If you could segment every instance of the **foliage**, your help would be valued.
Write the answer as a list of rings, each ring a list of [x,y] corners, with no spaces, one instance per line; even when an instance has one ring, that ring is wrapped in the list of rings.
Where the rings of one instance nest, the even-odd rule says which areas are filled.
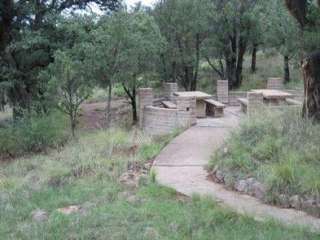
[[[212,200],[195,197],[191,199],[182,196],[171,190],[150,182],[136,189],[129,189],[119,184],[118,177],[124,172],[129,161],[140,160],[137,155],[132,156],[124,154],[129,145],[138,143],[139,147],[146,144],[154,144],[154,141],[140,133],[111,130],[108,132],[102,131],[84,136],[77,142],[70,143],[64,150],[47,155],[41,155],[21,159],[6,165],[1,165],[0,184],[1,193],[0,210],[0,234],[3,238],[26,239],[61,239],[65,238],[86,239],[90,238],[103,239],[181,239],[266,239],[318,239],[319,236],[298,228],[286,228],[272,222],[263,223],[257,222],[250,218],[237,215],[219,207]],[[35,209],[42,209],[48,212],[48,220],[40,223],[33,220],[31,214]],[[70,215],[63,215],[56,210],[70,205],[81,205],[81,211]],[[128,194],[138,200],[134,201],[125,198]],[[110,151],[117,148],[123,151]]]
[[[159,1],[153,13],[163,35],[166,39],[167,43],[166,51],[161,54],[158,70],[165,81],[178,81],[187,90],[195,90],[197,87],[197,83],[199,68],[201,57],[200,53],[204,40],[207,38],[209,25],[208,16],[212,8],[207,0],[202,0],[197,2],[190,0],[167,0],[165,1]]]
[[[320,141],[319,126],[314,124],[310,121],[300,118],[299,112],[293,110],[282,112],[264,110],[264,114],[260,114],[252,118],[249,118],[242,122],[239,130],[235,131],[228,141],[226,146],[228,150],[228,154],[218,153],[211,163],[212,167],[216,165],[239,176],[254,176],[267,185],[270,191],[279,194],[283,194],[319,197],[320,189],[318,184],[320,180],[318,173],[319,169],[319,153],[318,142]]]
[[[65,143],[68,137],[65,131],[66,127],[66,119],[57,113],[52,113],[47,116],[31,116],[14,123],[9,124],[0,129],[0,159],[3,158],[3,159],[20,156],[27,153],[34,152],[41,152],[53,147],[53,148],[58,147]]]
[[[86,74],[83,70],[85,69],[83,66],[83,61],[81,61],[73,55],[74,50],[78,52],[77,47],[67,52],[57,51],[55,54],[55,61],[49,66],[48,71],[43,74],[44,75],[48,74],[50,78],[49,83],[49,88],[51,92],[51,95],[57,98],[58,109],[69,116],[72,135],[75,136],[75,132],[80,106],[86,99],[88,99],[92,91],[91,83],[85,78]]]
[[[85,0],[73,1],[69,0],[55,1],[48,3],[48,1],[21,1],[5,0],[0,2],[0,86],[6,90],[6,94],[13,107],[14,117],[19,117],[36,105],[39,111],[47,112],[47,106],[43,105],[45,91],[44,84],[38,77],[39,72],[46,68],[53,60],[54,51],[65,46],[69,41],[63,42],[64,33],[58,31],[59,20],[67,10],[70,13],[77,9],[84,9],[91,3],[95,3],[106,10],[114,10],[119,7],[119,1],[115,0]]]

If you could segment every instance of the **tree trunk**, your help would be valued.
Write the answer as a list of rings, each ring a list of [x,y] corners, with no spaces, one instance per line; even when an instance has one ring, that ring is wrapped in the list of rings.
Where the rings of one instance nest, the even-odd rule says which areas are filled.
[[[192,91],[196,91],[197,89],[197,83],[198,75],[200,60],[200,43],[201,45],[200,38],[200,34],[198,34],[200,33],[196,34],[196,60],[195,71],[193,75],[192,81],[191,88]]]
[[[133,119],[133,124],[136,124],[138,121],[137,107],[136,98],[136,84],[134,84],[132,89],[131,102],[132,107]]]
[[[284,56],[284,83],[289,83],[290,81],[290,73],[289,62],[289,58],[288,56]]]
[[[320,122],[320,51],[308,55],[310,56],[304,60],[303,65],[304,85],[305,97],[303,109],[303,116],[309,118],[318,122]]]
[[[111,81],[108,85],[108,97],[107,101],[106,116],[106,127],[109,128],[111,124],[111,109],[112,93],[112,86]]]
[[[240,36],[239,42],[237,59],[236,70],[236,81],[233,86],[237,88],[241,86],[242,82],[242,75],[243,67],[244,55],[246,51],[247,45],[246,40],[241,37]]]
[[[75,113],[70,113],[69,115],[70,119],[70,123],[71,129],[72,137],[75,138],[76,134],[75,135],[76,129],[76,118],[72,115]]]
[[[256,68],[257,56],[258,44],[253,44],[252,54],[251,61],[251,72],[254,73],[255,73],[257,69]]]

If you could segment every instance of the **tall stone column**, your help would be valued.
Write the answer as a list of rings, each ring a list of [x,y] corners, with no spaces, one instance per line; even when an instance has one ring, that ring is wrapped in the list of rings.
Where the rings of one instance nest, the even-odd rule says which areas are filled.
[[[139,104],[139,127],[142,128],[143,128],[144,116],[144,108],[147,106],[152,106],[153,104],[154,97],[153,94],[153,89],[151,88],[141,88],[138,90]]]
[[[229,85],[228,80],[218,80],[217,83],[217,100],[222,103],[229,103]]]
[[[176,83],[164,83],[163,88],[164,86],[165,95],[169,100],[174,102],[175,100],[175,98],[174,93],[178,91],[178,84]]]

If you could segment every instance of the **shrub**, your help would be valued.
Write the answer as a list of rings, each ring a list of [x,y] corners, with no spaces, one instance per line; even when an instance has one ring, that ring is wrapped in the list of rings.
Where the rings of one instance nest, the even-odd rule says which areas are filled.
[[[246,176],[251,176],[266,184],[272,193],[282,194],[286,194],[290,196],[295,195],[320,197],[320,178],[319,174],[320,168],[320,151],[319,147],[320,137],[320,125],[302,118],[299,112],[294,109],[277,111],[264,109],[263,113],[261,113],[246,119],[240,124],[240,128],[235,131],[228,140],[225,147],[228,151],[219,151],[212,160],[209,166],[212,169],[218,166],[223,171],[229,172],[229,174],[237,176],[236,181]]]
[[[51,147],[57,147],[63,144],[67,140],[68,136],[66,132],[66,126],[67,128],[66,119],[60,114],[55,112],[46,116],[33,116],[8,125],[4,128],[0,128],[0,157],[3,158],[12,157],[16,157],[22,154],[32,152],[38,152],[43,151]]]

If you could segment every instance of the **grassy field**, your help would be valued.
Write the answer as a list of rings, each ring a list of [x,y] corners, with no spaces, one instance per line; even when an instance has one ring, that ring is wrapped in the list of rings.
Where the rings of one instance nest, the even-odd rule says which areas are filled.
[[[172,190],[158,186],[154,181],[154,174],[149,173],[146,177],[140,179],[138,187],[131,187],[120,183],[119,178],[131,165],[140,166],[155,156],[173,136],[153,139],[135,130],[129,131],[119,130],[100,131],[83,135],[78,141],[72,142],[61,151],[53,151],[47,155],[35,155],[31,157],[21,158],[8,163],[1,163],[0,172],[0,239],[120,239],[166,239],[170,240],[193,239],[205,240],[206,239],[319,239],[320,236],[308,233],[301,229],[290,229],[282,227],[275,223],[258,223],[250,218],[239,216],[217,206],[212,200],[196,197],[189,199],[176,193]],[[57,209],[67,207],[71,205],[81,206],[80,211],[69,215],[62,214]],[[45,210],[48,219],[40,222],[33,219],[32,214],[37,209]]]

